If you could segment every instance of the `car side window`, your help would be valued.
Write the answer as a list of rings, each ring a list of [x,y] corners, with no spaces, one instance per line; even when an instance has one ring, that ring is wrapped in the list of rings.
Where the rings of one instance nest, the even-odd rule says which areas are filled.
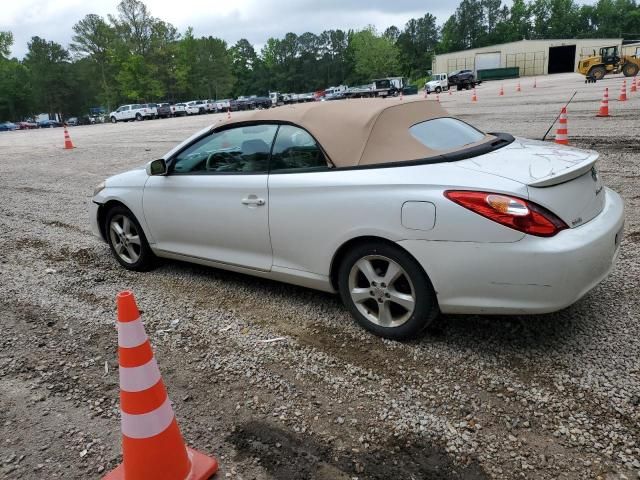
[[[306,131],[300,128],[289,125],[281,125],[278,131],[271,158],[270,169],[271,172],[285,171],[291,171],[314,168],[328,168],[328,164],[324,154],[312,136]]]
[[[255,173],[267,173],[270,151],[278,127],[277,125],[267,124],[236,127],[213,133],[201,139],[174,157],[171,169],[171,174],[232,174]]]

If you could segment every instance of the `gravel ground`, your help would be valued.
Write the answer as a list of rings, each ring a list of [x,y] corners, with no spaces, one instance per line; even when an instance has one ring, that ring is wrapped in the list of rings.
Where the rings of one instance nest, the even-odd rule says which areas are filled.
[[[640,478],[640,282],[639,93],[624,104],[611,100],[611,119],[595,118],[604,85],[615,100],[622,79],[615,77],[587,86],[577,74],[540,77],[535,91],[529,78],[522,81],[523,92],[515,93],[515,81],[504,81],[506,97],[498,97],[499,81],[478,87],[479,103],[471,104],[469,91],[439,96],[446,109],[483,129],[540,139],[573,90],[579,91],[569,109],[569,133],[573,145],[596,148],[601,154],[599,167],[606,184],[624,196],[627,210],[626,233],[618,263],[610,277],[574,306],[555,314],[525,317],[443,316],[423,338],[406,344],[382,340],[361,331],[332,295],[212,269],[169,261],[150,273],[136,274],[119,268],[105,245],[90,235],[87,210],[93,186],[106,177],[156,158],[194,131],[218,118],[209,116],[72,128],[70,132],[77,149],[64,152],[61,129],[0,133],[0,303],[4,312],[0,340],[0,478],[99,478],[120,462],[118,394],[114,295],[127,287],[135,292],[187,443],[220,459],[220,479],[530,479]]]

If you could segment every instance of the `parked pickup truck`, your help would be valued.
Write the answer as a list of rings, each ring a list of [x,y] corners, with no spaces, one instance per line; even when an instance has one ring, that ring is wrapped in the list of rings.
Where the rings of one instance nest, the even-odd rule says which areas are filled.
[[[202,114],[206,113],[207,110],[206,105],[203,100],[194,100],[192,101],[186,102],[187,107],[192,107],[198,109],[198,114]],[[186,113],[191,114],[191,113],[188,108]]]
[[[156,114],[157,118],[168,118],[172,116],[172,110],[170,104],[166,103],[161,103],[157,104],[154,104],[156,109]]]
[[[445,73],[440,73],[432,75],[431,80],[425,83],[425,90],[427,94],[434,92],[438,94],[449,89],[449,84],[448,75]]]
[[[136,104],[132,104],[120,106],[116,111],[109,113],[110,122],[115,123],[119,121],[127,121],[136,120],[140,121],[149,115],[148,109],[144,105]]]
[[[187,112],[185,104],[181,103],[176,103],[178,104],[174,104],[170,105],[171,112],[172,116],[176,117],[181,116],[186,116]]]
[[[448,78],[448,84],[450,88],[454,86],[459,90],[468,89],[472,88],[481,83],[481,81],[476,81],[474,73],[470,70],[462,69],[464,70],[459,70],[449,73]]]

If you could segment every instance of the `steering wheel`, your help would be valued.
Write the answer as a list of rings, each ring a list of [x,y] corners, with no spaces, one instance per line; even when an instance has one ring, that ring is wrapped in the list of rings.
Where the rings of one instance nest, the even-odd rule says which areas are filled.
[[[231,166],[234,163],[232,154],[229,152],[213,152],[208,155],[206,162],[206,171],[217,171],[222,166],[219,164],[223,164],[227,166]]]

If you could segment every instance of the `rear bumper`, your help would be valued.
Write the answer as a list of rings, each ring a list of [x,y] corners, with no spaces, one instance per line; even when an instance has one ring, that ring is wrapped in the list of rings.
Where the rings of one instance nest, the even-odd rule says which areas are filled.
[[[612,269],[618,254],[624,222],[624,208],[621,196],[606,188],[603,193],[606,197],[604,210],[594,219],[579,227],[563,231],[551,238],[540,238],[527,235],[519,242],[509,243],[438,242],[415,240],[398,242],[421,263],[430,277],[437,293],[441,310],[446,313],[474,313],[497,314],[547,313],[559,310],[573,304],[604,279]]]

